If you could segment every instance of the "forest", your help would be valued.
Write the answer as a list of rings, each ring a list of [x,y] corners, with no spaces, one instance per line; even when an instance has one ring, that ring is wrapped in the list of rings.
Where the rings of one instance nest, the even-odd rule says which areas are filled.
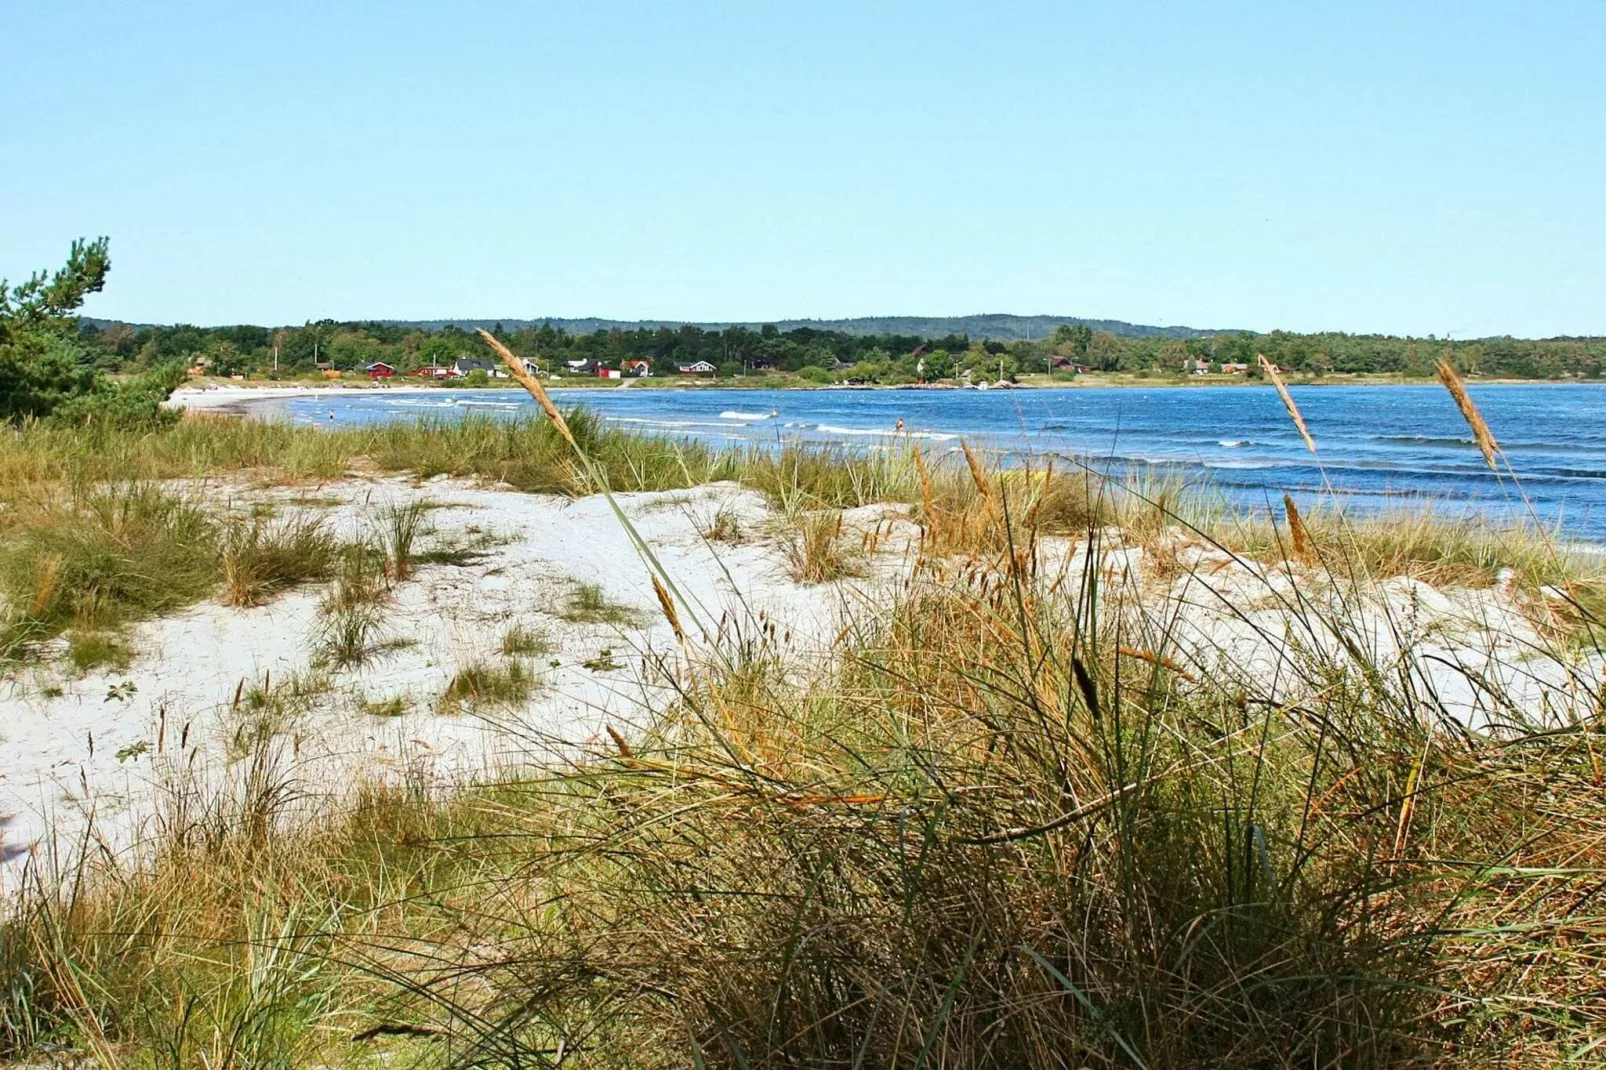
[[[678,366],[707,360],[721,375],[791,373],[819,383],[851,378],[880,382],[945,379],[968,371],[992,377],[1051,372],[1058,357],[1096,372],[1124,372],[1142,376],[1176,376],[1200,360],[1216,373],[1222,363],[1254,365],[1257,354],[1301,377],[1370,374],[1428,378],[1442,356],[1471,378],[1571,379],[1599,377],[1606,366],[1606,337],[1456,340],[1337,333],[1227,332],[1184,339],[1159,336],[1126,337],[1067,323],[1042,340],[995,341],[957,334],[934,338],[911,334],[862,335],[810,327],[651,328],[573,333],[545,324],[492,331],[518,355],[560,372],[567,361],[587,360],[613,367],[626,360],[648,360],[657,375],[674,375]],[[171,364],[203,365],[210,374],[292,379],[324,368],[349,373],[381,360],[402,372],[486,354],[474,332],[449,324],[433,329],[391,323],[318,321],[297,327],[140,326],[84,320],[78,329],[83,361],[111,373],[134,373]]]

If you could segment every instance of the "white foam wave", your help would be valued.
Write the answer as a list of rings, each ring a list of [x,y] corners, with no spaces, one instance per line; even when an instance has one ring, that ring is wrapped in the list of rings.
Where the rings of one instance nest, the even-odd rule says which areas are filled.
[[[729,410],[720,413],[720,418],[726,420],[757,421],[771,418],[772,414],[768,413],[750,413],[733,410]]]
[[[1218,445],[1224,448],[1240,448],[1256,444],[1251,440],[1219,440]]]
[[[933,441],[949,441],[959,437],[954,434],[924,431],[899,431],[894,429],[874,428],[849,428],[819,423],[815,428],[820,433],[853,436],[902,437],[925,439]]]
[[[1213,469],[1236,470],[1256,470],[1276,468],[1285,466],[1277,462],[1229,461],[1205,461],[1204,467]]]
[[[729,424],[705,421],[656,419],[652,418],[616,416],[606,416],[610,422],[638,424],[649,427],[672,428],[710,428],[729,429]]]

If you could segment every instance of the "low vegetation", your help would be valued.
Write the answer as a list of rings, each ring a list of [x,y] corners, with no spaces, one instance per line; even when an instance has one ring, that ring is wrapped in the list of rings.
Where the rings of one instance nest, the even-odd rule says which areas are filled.
[[[843,518],[840,510],[818,510],[802,513],[791,525],[785,536],[785,545],[792,577],[801,583],[814,584],[829,582],[862,572],[861,561],[844,543],[842,538]]]
[[[524,662],[514,657],[499,663],[477,661],[458,670],[443,693],[437,706],[438,712],[449,714],[497,706],[510,707],[522,704],[537,687],[537,678]]]
[[[236,521],[227,525],[219,541],[219,566],[226,604],[243,607],[259,605],[279,591],[298,584],[327,579],[334,573],[340,554],[340,544],[319,518],[303,516],[286,519]]]
[[[578,580],[556,612],[561,619],[571,623],[625,626],[640,624],[642,617],[634,608],[610,599],[600,584]]]
[[[1601,792],[1600,670],[1591,650],[1600,575],[1535,528],[1493,532],[1430,521],[1356,523],[1333,511],[1233,517],[1196,491],[1044,463],[1001,471],[983,456],[939,466],[917,452],[835,456],[785,450],[717,462],[816,531],[813,568],[842,550],[841,509],[897,501],[920,531],[912,572],[858,603],[829,647],[801,654],[767,628],[745,631],[698,621],[648,554],[662,609],[678,634],[716,636],[657,668],[653,706],[635,729],[614,726],[442,799],[411,780],[360,786],[342,808],[306,811],[285,769],[283,732],[246,732],[227,783],[205,789],[180,778],[143,851],[39,863],[0,940],[0,1047],[21,1058],[61,1052],[109,1066],[382,1065],[700,1067],[1452,1067],[1589,1065],[1606,1053],[1606,793]],[[1399,571],[1467,583],[1509,583],[1513,597],[1567,606],[1566,643],[1534,642],[1512,678],[1456,667],[1472,705],[1434,687],[1443,652],[1364,598]],[[1202,653],[1183,638],[1189,596],[1174,583],[1238,569],[1279,612],[1275,626],[1245,613],[1236,637]],[[442,712],[518,704],[534,689],[538,639],[515,623],[503,639],[504,658],[465,665],[438,700]],[[390,552],[347,551],[325,605],[329,619],[382,604]],[[572,621],[629,625],[636,616],[595,585],[576,584],[559,614]],[[1115,566],[1134,547],[1153,557],[1160,589]],[[596,483],[584,446],[569,460],[568,493]],[[1278,652],[1265,674],[1239,663],[1255,643]],[[627,464],[634,448],[614,443],[621,468],[674,482],[688,477]],[[294,710],[293,697],[263,682],[261,710]],[[617,669],[610,647],[585,667]]]
[[[503,634],[499,651],[506,657],[537,657],[546,655],[554,649],[550,636],[543,630],[519,623],[512,626]]]

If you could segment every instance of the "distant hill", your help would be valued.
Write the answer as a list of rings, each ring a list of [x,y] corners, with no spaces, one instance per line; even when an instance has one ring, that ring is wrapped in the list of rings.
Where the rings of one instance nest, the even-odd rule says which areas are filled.
[[[984,314],[948,317],[899,316],[738,322],[704,322],[673,320],[620,320],[586,317],[443,319],[421,320],[353,320],[345,322],[374,322],[425,330],[438,330],[449,325],[468,330],[499,325],[511,331],[548,323],[572,334],[589,334],[599,330],[676,328],[687,325],[716,330],[738,325],[756,330],[770,322],[783,332],[805,327],[860,336],[892,334],[936,338],[959,333],[977,339],[1003,342],[1042,339],[1060,325],[1085,325],[1096,331],[1106,331],[1123,338],[1159,337],[1183,339],[1241,332],[1232,330],[1150,326],[1113,320],[1041,315]],[[82,316],[81,323],[103,329],[121,321]],[[137,328],[157,325],[127,324]]]
[[[588,334],[599,330],[676,328],[689,325],[705,329],[722,329],[736,325],[756,330],[770,322],[782,332],[805,327],[860,336],[891,334],[938,338],[953,334],[964,334],[976,339],[1007,341],[1044,338],[1060,325],[1085,325],[1096,331],[1107,331],[1119,337],[1162,337],[1183,339],[1238,332],[1227,330],[1148,326],[1121,321],[1042,315],[983,314],[946,317],[899,316],[735,322],[704,322],[673,320],[645,320],[629,321],[597,318],[455,319],[380,322],[435,331],[449,325],[465,329],[490,328],[499,323],[510,331],[547,323],[573,334]]]

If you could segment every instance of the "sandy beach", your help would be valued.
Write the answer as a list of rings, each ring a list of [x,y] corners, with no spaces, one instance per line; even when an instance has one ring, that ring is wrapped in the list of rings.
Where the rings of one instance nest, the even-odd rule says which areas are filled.
[[[686,646],[679,645],[655,600],[647,570],[605,496],[570,499],[443,477],[426,480],[358,473],[322,484],[278,486],[227,478],[176,487],[224,510],[316,518],[345,540],[364,536],[387,507],[418,504],[428,510],[427,546],[465,549],[451,564],[428,564],[394,588],[381,629],[383,652],[361,668],[334,671],[318,664],[321,588],[291,591],[257,608],[232,608],[214,600],[134,628],[129,666],[76,676],[50,657],[10,680],[0,697],[0,808],[7,856],[18,862],[55,834],[70,839],[89,827],[112,850],[134,842],[170,806],[180,783],[215,791],[237,773],[253,729],[245,692],[305,691],[292,720],[271,727],[290,742],[284,771],[308,807],[324,807],[373,777],[409,777],[436,790],[535,760],[608,729],[630,733],[674,699],[672,681],[717,635],[772,628],[801,666],[825,659],[847,616],[872,614],[908,581],[921,533],[901,506],[872,506],[844,513],[844,540],[876,538],[864,575],[806,586],[789,571],[784,520],[761,496],[727,483],[685,491],[620,495],[619,503],[699,612]],[[1091,567],[1139,595],[1146,614],[1167,621],[1176,658],[1199,676],[1275,695],[1297,696],[1301,677],[1288,669],[1302,656],[1344,657],[1329,634],[1297,634],[1299,597],[1343,602],[1346,592],[1203,545],[1178,529],[1160,550],[1124,547],[1113,530],[1095,558],[1084,541],[1045,537],[1037,548],[1043,567],[1071,580]],[[1483,726],[1501,714],[1473,681],[1481,680],[1561,719],[1602,679],[1602,657],[1580,655],[1572,665],[1532,656],[1545,640],[1506,586],[1458,591],[1400,578],[1363,592],[1358,632],[1376,664],[1409,664],[1456,718]],[[441,699],[458,671],[494,658],[514,626],[542,635],[545,650],[530,663],[539,681],[529,701],[478,714],[449,709]],[[622,612],[611,624],[566,621],[563,601],[582,584],[596,584]],[[270,402],[252,389],[249,400],[217,390],[194,400],[202,406]],[[733,542],[707,538],[715,528],[740,533]]]

